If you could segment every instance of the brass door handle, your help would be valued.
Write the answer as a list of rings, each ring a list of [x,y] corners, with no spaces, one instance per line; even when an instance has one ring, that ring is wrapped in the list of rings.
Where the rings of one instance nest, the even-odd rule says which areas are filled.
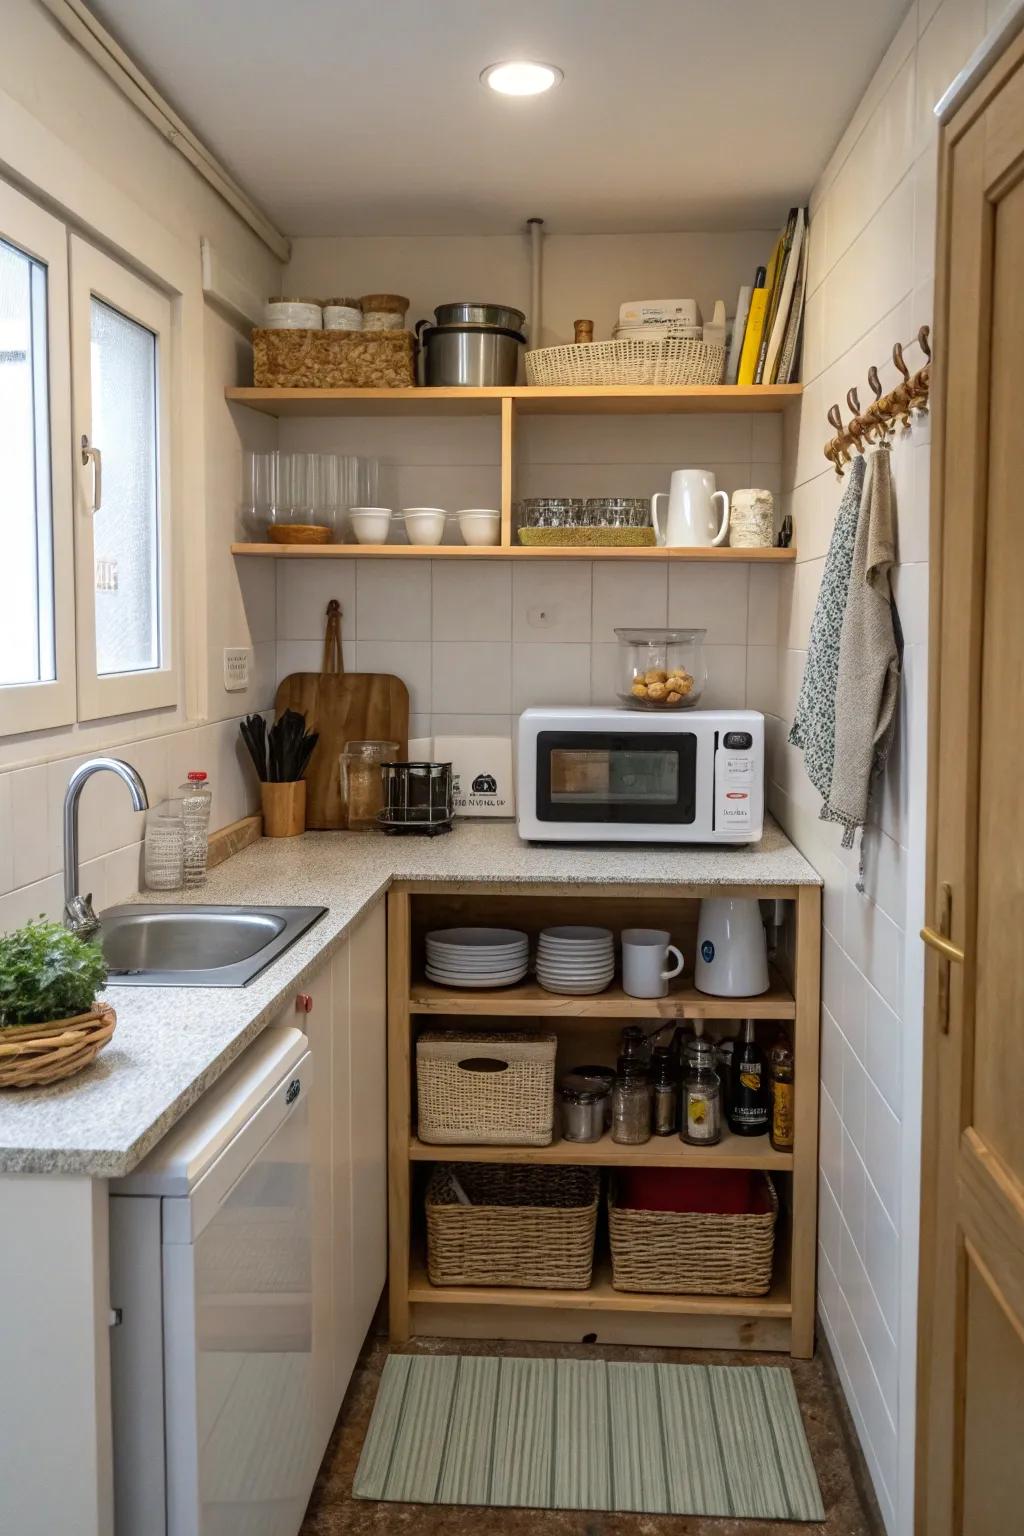
[[[920,929],[920,937],[928,946],[934,949],[950,961],[962,964],[965,959],[965,951],[942,934],[927,926]]]

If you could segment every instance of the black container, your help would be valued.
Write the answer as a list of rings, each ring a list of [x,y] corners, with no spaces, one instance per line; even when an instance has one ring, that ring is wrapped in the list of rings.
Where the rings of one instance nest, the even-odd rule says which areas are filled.
[[[434,835],[450,831],[454,814],[452,769],[451,763],[405,762],[381,764],[384,798],[384,807],[378,814],[379,825],[388,833],[415,833],[423,835]]]

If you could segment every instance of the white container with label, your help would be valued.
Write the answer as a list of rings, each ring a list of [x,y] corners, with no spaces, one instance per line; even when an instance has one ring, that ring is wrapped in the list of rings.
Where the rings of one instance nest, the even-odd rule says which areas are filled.
[[[511,742],[510,738],[497,736],[460,737],[455,736],[436,736],[433,743],[433,757],[435,761],[452,763],[454,811],[457,816],[510,817],[515,816]]]

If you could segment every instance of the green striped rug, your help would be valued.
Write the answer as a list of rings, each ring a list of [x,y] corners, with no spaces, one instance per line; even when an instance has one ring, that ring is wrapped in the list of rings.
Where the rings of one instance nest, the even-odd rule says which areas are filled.
[[[824,1512],[791,1377],[787,1368],[607,1363],[591,1360],[392,1355],[386,1363],[352,1491],[357,1498],[418,1503],[666,1513],[821,1522]]]

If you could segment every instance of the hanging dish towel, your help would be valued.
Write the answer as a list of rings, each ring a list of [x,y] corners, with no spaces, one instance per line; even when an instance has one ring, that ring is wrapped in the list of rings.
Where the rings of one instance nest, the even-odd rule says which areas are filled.
[[[789,742],[803,750],[806,772],[827,806],[829,801],[835,758],[836,698],[842,632],[850,584],[865,475],[865,460],[858,456],[853,462],[837,516],[821,582],[809,641],[805,670]]]
[[[874,450],[856,534],[849,592],[842,626],[835,708],[835,754],[833,775],[821,817],[838,822],[844,827],[843,847],[852,847],[856,829],[866,821],[872,777],[880,771],[888,755],[894,731],[903,653],[902,629],[891,589],[890,572],[896,560],[896,520],[889,447]]]

